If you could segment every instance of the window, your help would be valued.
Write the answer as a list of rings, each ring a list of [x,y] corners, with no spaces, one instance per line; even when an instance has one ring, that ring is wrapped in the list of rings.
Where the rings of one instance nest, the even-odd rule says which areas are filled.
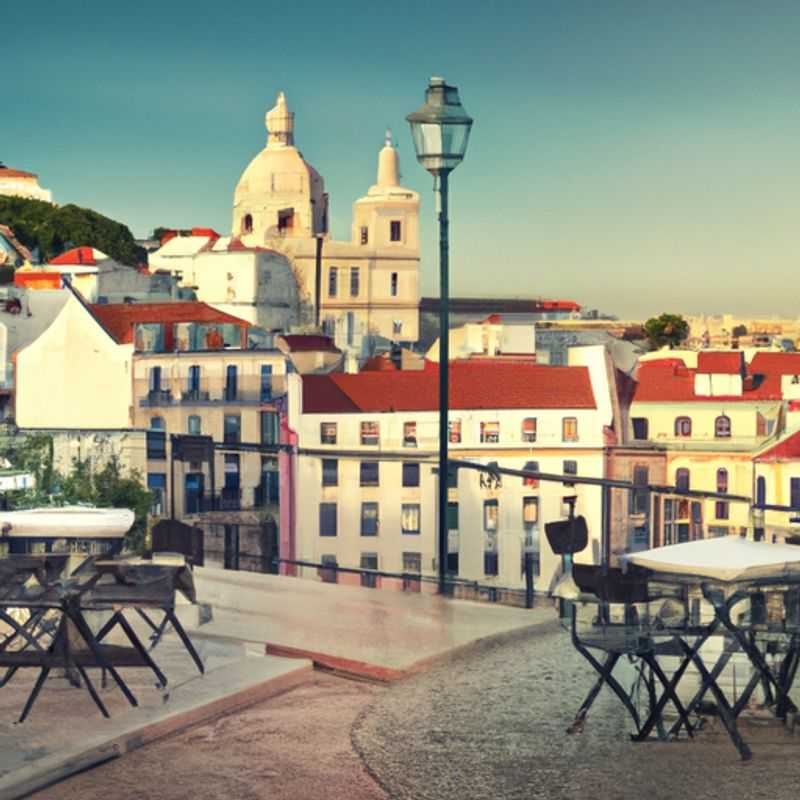
[[[576,417],[564,417],[562,420],[562,441],[567,442],[574,442],[578,441],[578,422]]]
[[[395,242],[400,242],[402,238],[402,228],[401,221],[393,220],[390,223],[390,241]]]
[[[528,443],[532,443],[536,441],[537,425],[537,418],[525,418],[522,423],[522,441]]]
[[[790,505],[794,508],[800,508],[800,478],[790,478]]]
[[[350,272],[350,297],[358,297],[360,288],[360,271],[358,267],[351,267]]]
[[[187,420],[187,430],[188,434],[193,435],[201,435],[201,417],[197,415],[190,415]]]
[[[418,487],[420,484],[420,465],[417,463],[406,462],[402,464],[402,487]]]
[[[321,444],[337,444],[337,423],[333,422],[322,422],[320,425],[320,438]]]
[[[715,420],[715,438],[730,438],[731,434],[731,422],[729,417],[725,415],[720,415]]]
[[[187,389],[191,396],[196,399],[199,394],[200,388],[200,379],[201,373],[199,365],[193,365],[189,367]]]
[[[223,439],[224,443],[240,443],[241,423],[241,418],[239,414],[234,414],[230,415],[226,414],[224,417],[224,435]]]
[[[366,570],[378,570],[378,555],[375,553],[361,553],[360,568]],[[378,582],[378,576],[370,573],[361,573],[360,578],[361,586],[368,588],[377,588]]]
[[[447,524],[448,530],[459,530],[459,506],[457,502],[448,502],[447,517]]]
[[[762,505],[766,504],[766,481],[763,476],[759,476],[756,481],[756,505]]]
[[[458,489],[458,467],[450,466],[448,467],[447,484],[448,489]]]
[[[649,492],[646,487],[649,484],[649,470],[647,466],[641,465],[635,465],[633,469],[633,478],[632,482],[635,487],[645,487],[645,488],[634,488],[629,491],[629,513],[634,514],[647,514],[649,510],[649,503],[650,497]]]
[[[379,486],[379,462],[373,461],[362,461],[360,464],[360,486]]]
[[[539,498],[534,496],[527,496],[522,498],[522,515],[523,527],[526,531],[538,522],[539,510]]]
[[[150,368],[149,373],[149,389],[151,393],[157,392],[161,391],[161,366],[155,366]]]
[[[539,488],[539,480],[531,477],[522,477],[523,486],[534,488]],[[525,463],[523,470],[528,471],[539,472],[539,463],[536,461],[529,461]]]
[[[260,414],[260,432],[261,444],[266,445],[273,445],[279,443],[279,413],[271,411],[262,411]]]
[[[756,412],[756,436],[763,437],[768,435],[768,430],[767,421],[765,417],[761,412]]]
[[[410,422],[405,422],[403,426],[403,446],[408,447],[417,447],[417,425],[415,421]]]
[[[487,576],[497,576],[499,572],[499,568],[496,537],[494,536],[486,536],[484,547],[484,574]]]
[[[325,537],[333,537],[337,536],[337,504],[334,502],[325,502],[319,504],[319,535]]]
[[[420,504],[402,504],[401,509],[401,530],[402,534],[420,534]]]
[[[483,443],[499,443],[500,431],[500,422],[480,422],[480,441]]]
[[[147,485],[152,497],[152,502],[150,510],[151,514],[158,516],[166,514],[166,473],[148,473],[147,478]]]
[[[398,294],[398,272],[392,272],[390,276],[390,295],[395,298]]]
[[[243,217],[242,224],[242,233],[247,234],[251,233],[253,229],[253,219],[251,214],[247,214]]]
[[[393,320],[392,326],[393,328],[393,336],[399,336],[402,334],[402,330],[403,324],[402,320]]]
[[[497,532],[499,511],[499,503],[497,499],[484,500],[484,531],[489,532]]]
[[[729,503],[726,501],[715,501],[715,518],[719,520],[725,520],[729,518]]]
[[[322,486],[338,486],[338,459],[322,459]]]
[[[422,563],[421,553],[417,552],[403,552],[402,557],[403,573],[420,574]],[[417,579],[403,577],[403,591],[421,592],[421,582]]]
[[[366,502],[361,504],[361,527],[360,532],[362,536],[377,536],[378,532],[379,520],[378,516],[379,512],[379,507],[377,502]]]
[[[146,437],[147,459],[161,460],[166,459],[166,434],[164,430],[152,429],[147,431]]]
[[[563,463],[563,475],[577,475],[578,471],[577,465],[577,461],[573,460],[564,460]],[[570,482],[565,482],[563,485],[566,487],[571,487],[575,485],[574,483]]]
[[[677,492],[688,492],[690,489],[690,471],[686,468],[680,468],[676,470],[675,483]]]
[[[720,493],[728,493],[728,473],[727,469],[721,468],[717,470],[716,477],[716,491]]]
[[[165,430],[165,423],[163,417],[155,416],[150,419],[150,428],[153,430]]]
[[[362,445],[379,445],[379,423],[375,421],[365,421],[360,423],[360,440]]]
[[[347,345],[351,347],[354,343],[355,337],[355,317],[353,312],[348,311],[346,315],[346,337]]]
[[[229,365],[226,369],[225,398],[226,401],[236,401],[238,394],[238,370],[236,365]]]
[[[449,443],[461,443],[461,419],[455,419],[453,420],[449,420],[448,425]]]
[[[636,440],[644,440],[648,439],[648,418],[632,418],[633,432],[633,438]]]
[[[224,488],[231,490],[238,490],[240,486],[240,454],[225,454],[224,459]]]
[[[338,566],[336,555],[325,554],[320,556],[320,563],[324,566],[319,569],[319,576],[323,582],[336,583],[338,574],[336,567]]]
[[[262,364],[260,372],[260,398],[261,402],[270,402],[272,399],[272,364]]]
[[[368,244],[369,238],[369,231],[368,226],[360,226],[360,242],[362,246]]]
[[[338,286],[338,267],[330,267],[328,275],[328,293],[329,297],[334,298],[337,296]]]
[[[691,421],[689,417],[682,416],[675,419],[675,437],[690,437],[692,428]]]

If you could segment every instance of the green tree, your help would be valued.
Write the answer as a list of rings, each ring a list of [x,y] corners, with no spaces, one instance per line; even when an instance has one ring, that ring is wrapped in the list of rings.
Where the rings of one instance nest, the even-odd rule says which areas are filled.
[[[667,345],[671,348],[676,346],[687,339],[689,334],[689,325],[680,315],[664,313],[657,317],[648,319],[644,326],[644,333],[654,350]]]
[[[0,196],[0,224],[11,226],[20,242],[30,249],[39,248],[41,260],[48,260],[60,254],[70,247],[89,246],[100,250],[118,262],[132,266],[147,260],[145,251],[137,245],[128,227],[94,211],[71,204],[59,206],[34,199]]]

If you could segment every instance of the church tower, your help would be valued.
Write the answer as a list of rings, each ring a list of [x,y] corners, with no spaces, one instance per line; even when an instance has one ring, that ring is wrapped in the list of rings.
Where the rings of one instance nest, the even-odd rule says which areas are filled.
[[[268,133],[266,146],[250,163],[241,176],[235,190],[232,234],[241,239],[246,246],[265,246],[287,238],[305,238],[327,233],[328,223],[328,199],[322,178],[316,170],[304,160],[294,144],[294,114],[289,109],[284,93],[280,92],[273,108],[267,112],[265,120]]]

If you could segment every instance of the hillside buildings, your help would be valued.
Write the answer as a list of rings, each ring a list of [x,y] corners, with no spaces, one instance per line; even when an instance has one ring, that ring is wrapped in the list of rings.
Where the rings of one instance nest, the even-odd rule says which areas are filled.
[[[40,200],[47,202],[52,202],[52,192],[41,187],[38,182],[38,176],[34,173],[9,167],[0,162],[0,195]]]

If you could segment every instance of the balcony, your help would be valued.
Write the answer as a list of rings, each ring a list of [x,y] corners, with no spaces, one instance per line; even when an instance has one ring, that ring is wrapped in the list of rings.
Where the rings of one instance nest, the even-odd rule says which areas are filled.
[[[218,494],[188,498],[184,515],[188,516],[218,512],[250,512],[262,510],[279,504],[279,496],[278,483],[277,479],[254,487],[240,488],[222,488]]]
[[[257,406],[270,404],[287,393],[287,379],[284,374],[263,380],[258,376],[245,376],[232,383],[227,383],[224,378],[203,378],[194,385],[190,385],[188,377],[179,378],[162,378],[160,388],[153,390],[146,379],[137,379],[134,386],[138,407],[145,408],[180,405],[185,406]]]

